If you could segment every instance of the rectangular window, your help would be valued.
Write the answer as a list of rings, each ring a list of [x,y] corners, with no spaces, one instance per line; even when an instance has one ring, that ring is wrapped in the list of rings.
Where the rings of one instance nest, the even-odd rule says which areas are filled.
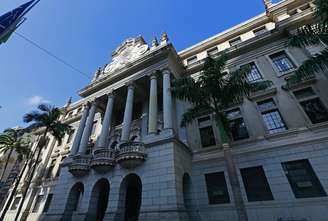
[[[193,57],[187,59],[187,65],[190,65],[197,62],[198,58],[197,60],[197,56],[193,56]]]
[[[264,201],[273,200],[273,196],[266,177],[263,169],[261,165],[257,167],[245,168],[240,170],[245,188],[245,189],[247,196],[249,202],[258,201]]]
[[[295,68],[294,64],[292,62],[285,52],[283,51],[272,55],[270,55],[270,57],[272,61],[280,73],[286,72]]]
[[[309,161],[306,159],[304,160],[299,160],[295,161],[283,162],[282,165],[288,180],[292,188],[294,194],[296,198],[322,197],[326,196],[326,193],[323,188],[312,167]]]
[[[239,108],[237,109],[231,110],[225,113],[229,121],[229,125],[231,136],[233,140],[239,140],[249,138],[249,136],[247,128],[242,116],[241,113],[240,109]]]
[[[257,103],[258,108],[262,115],[263,120],[266,127],[269,133],[271,134],[279,132],[282,132],[287,130],[287,126],[286,126],[282,117],[273,99],[267,99],[269,100],[262,101]]]
[[[263,79],[261,74],[256,65],[254,62],[250,62],[252,63],[248,64],[250,67],[250,71],[247,76],[247,80],[250,82],[254,82],[261,81]]]
[[[11,206],[10,210],[16,210],[17,209],[21,199],[21,197],[16,197],[13,202]]]
[[[230,200],[226,182],[224,174],[224,172],[219,172],[215,173],[205,174],[205,178],[207,189],[209,204],[219,204],[230,203]]]
[[[198,123],[200,135],[202,147],[207,147],[216,145],[214,132],[213,129],[211,120],[209,116],[205,117],[198,119]]]
[[[34,213],[38,212],[39,209],[42,201],[43,199],[43,195],[38,195],[35,201],[34,208],[33,206],[32,213]]]
[[[56,163],[56,159],[52,160],[47,172],[46,177],[48,179],[52,177],[53,170],[54,168]]]
[[[266,32],[267,32],[267,30],[265,26],[263,26],[259,28],[254,30],[253,32],[255,36],[258,36]]]
[[[48,194],[45,204],[43,211],[43,213],[49,212],[48,211],[53,197],[53,194]]]
[[[315,93],[311,87],[296,91],[293,92],[295,96],[299,101],[301,106],[306,114],[313,124],[320,123],[328,121],[328,112],[326,108],[322,103],[320,99]]]
[[[300,103],[302,107],[313,124],[320,123],[328,121],[328,114],[327,110],[323,105],[319,98],[313,98],[315,99],[311,99],[304,101],[300,102]]]
[[[208,56],[211,57],[215,56],[218,52],[219,52],[217,47],[216,47],[214,48],[213,48],[207,51]]]
[[[234,46],[242,42],[241,38],[239,37],[234,39],[230,41],[229,42],[230,46]]]

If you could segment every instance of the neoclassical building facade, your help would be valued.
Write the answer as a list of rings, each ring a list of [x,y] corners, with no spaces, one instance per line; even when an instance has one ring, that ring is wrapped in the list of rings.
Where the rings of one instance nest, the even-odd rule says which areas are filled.
[[[197,79],[207,56],[215,56],[223,50],[230,54],[226,68],[228,72],[244,65],[251,65],[248,81],[272,80],[273,84],[271,88],[253,93],[248,97],[226,110],[232,136],[231,150],[238,177],[237,184],[240,189],[242,201],[249,221],[327,221],[325,212],[328,208],[328,167],[326,161],[328,154],[328,74],[319,72],[298,82],[288,80],[294,71],[311,55],[323,50],[323,45],[306,48],[288,48],[288,34],[293,33],[297,27],[313,22],[315,6],[311,0],[286,0],[275,4],[265,0],[266,12],[188,48],[178,53],[164,32],[159,41],[155,39],[148,45],[141,36],[125,40],[112,54],[112,62],[97,70],[91,83],[79,91],[81,99],[64,107],[65,113],[62,117],[62,121],[70,124],[75,130],[60,143],[49,135],[49,141],[43,152],[37,175],[28,193],[20,220],[66,220],[128,220],[231,221],[238,220],[238,210],[216,126],[211,115],[201,116],[187,127],[180,127],[182,115],[192,105],[173,97],[170,90],[173,79],[189,75]],[[17,193],[4,220],[13,220],[21,199],[21,192]],[[18,190],[24,188],[23,181]]]

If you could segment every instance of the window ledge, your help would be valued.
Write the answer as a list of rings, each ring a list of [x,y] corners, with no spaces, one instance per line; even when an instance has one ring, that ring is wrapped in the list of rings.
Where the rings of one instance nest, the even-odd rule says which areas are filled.
[[[294,68],[287,71],[281,72],[278,72],[280,73],[276,76],[279,78],[282,77],[289,77],[285,75],[289,75],[295,72],[297,70]]]
[[[248,97],[251,101],[258,100],[264,98],[271,97],[277,93],[277,89],[276,87],[272,87],[267,89],[251,93],[249,97]]]
[[[216,145],[214,146],[205,147],[199,146],[202,148],[200,149],[196,150],[193,152],[198,154],[210,152],[215,150],[219,150],[223,149],[221,147],[221,145]]]
[[[313,131],[315,131],[323,129],[327,129],[328,125],[328,121],[324,122],[315,124],[310,124],[306,127],[310,130]]]
[[[317,79],[315,78],[317,77],[311,75],[309,76],[303,80],[301,80],[297,82],[289,82],[291,76],[285,78],[286,82],[286,84],[282,86],[282,89],[287,90],[292,90],[306,87],[315,83]]]
[[[285,131],[281,132],[279,132],[272,134],[268,134],[268,133],[264,135],[264,138],[270,140],[270,139],[274,139],[288,136],[297,134],[303,129],[299,128],[295,128],[297,129],[289,129]]]

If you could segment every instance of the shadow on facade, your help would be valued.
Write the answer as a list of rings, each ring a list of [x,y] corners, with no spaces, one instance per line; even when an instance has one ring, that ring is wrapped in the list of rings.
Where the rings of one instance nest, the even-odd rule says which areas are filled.
[[[188,173],[185,173],[183,176],[183,195],[184,205],[188,215],[191,220],[192,216],[192,211],[193,213],[192,206],[192,197],[191,190],[192,188],[191,183],[191,179]]]

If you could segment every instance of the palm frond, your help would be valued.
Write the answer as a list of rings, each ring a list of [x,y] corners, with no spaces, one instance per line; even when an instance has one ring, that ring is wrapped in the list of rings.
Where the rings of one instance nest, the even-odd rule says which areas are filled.
[[[38,104],[38,109],[42,111],[43,112],[49,112],[47,113],[51,112],[54,107],[50,106],[52,105],[46,104],[40,104],[39,106]]]
[[[300,80],[309,76],[314,75],[314,74],[322,71],[326,71],[328,68],[328,49],[326,49],[321,52],[321,53],[314,56],[305,61],[298,69],[295,73],[294,75],[295,77],[296,78]]]
[[[185,78],[176,79],[172,82],[172,86],[171,90],[173,95],[174,96],[179,99],[182,100],[188,101],[195,104],[200,104],[204,102],[204,98],[206,101],[206,94],[202,91],[200,83],[195,81],[193,78],[189,77],[183,77]]]
[[[215,59],[211,57],[207,57],[204,64],[204,71],[213,70],[213,68],[216,72],[216,73],[220,72],[225,68],[228,57],[226,53],[220,53]]]
[[[228,78],[227,80],[227,84],[225,84],[223,89],[224,93],[224,94],[220,96],[220,99],[222,107],[224,108],[228,106],[235,100],[242,100],[243,97],[249,95],[252,90],[252,88],[251,84],[247,81],[247,76],[250,70],[250,66],[245,66],[243,67],[230,73]]]
[[[255,92],[257,91],[264,90],[273,86],[273,82],[269,80],[262,80],[264,81],[251,82],[250,84],[251,88],[251,92]]]
[[[41,115],[44,115],[38,111],[33,111],[24,115],[23,120],[25,123],[29,123],[35,120],[35,119],[39,119]]]
[[[69,134],[72,130],[70,125],[62,123],[58,121],[57,121],[49,128],[51,133],[55,138],[57,141],[61,142],[66,133]]]
[[[24,129],[26,132],[30,132],[35,130],[46,126],[43,122],[38,122],[40,121],[33,123],[28,126]]]
[[[181,120],[180,126],[183,127],[187,126],[189,124],[194,120],[199,117],[205,114],[212,113],[214,111],[211,106],[203,105],[205,106],[198,105],[188,109],[187,110],[183,115],[182,122]]]
[[[328,22],[328,4],[327,0],[315,0],[315,2],[314,2],[316,6],[316,15],[320,18],[322,22],[327,24]]]
[[[318,24],[311,24],[302,27],[297,30],[297,34],[296,35],[292,35],[289,39],[289,45],[295,47],[305,47],[311,45],[316,45],[321,43],[322,42],[326,44],[328,44],[328,27],[326,24],[320,23],[316,23]]]

